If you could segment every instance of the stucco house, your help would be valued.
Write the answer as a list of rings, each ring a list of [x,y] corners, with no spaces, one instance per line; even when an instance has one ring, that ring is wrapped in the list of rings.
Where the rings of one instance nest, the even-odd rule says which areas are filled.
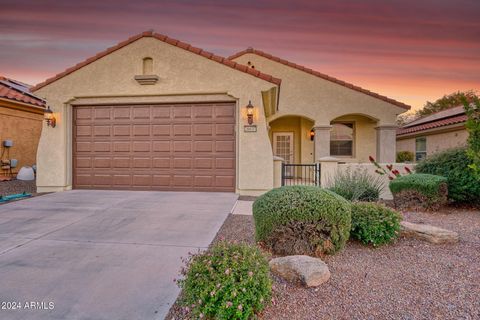
[[[0,159],[1,163],[0,176],[9,177],[14,174],[23,166],[33,166],[36,162],[37,149],[42,129],[42,122],[44,118],[45,102],[40,98],[32,94],[29,90],[29,86],[21,82],[1,76],[0,77]],[[17,160],[15,165],[9,161],[13,159]]]
[[[159,190],[230,191],[245,195],[258,195],[274,187],[274,156],[280,156],[290,163],[311,164],[324,157],[335,156],[346,162],[367,162],[370,154],[382,162],[395,162],[396,116],[411,108],[402,103],[254,49],[247,49],[227,59],[207,52],[183,42],[149,31],[130,38],[36,86],[33,91],[48,101],[57,121],[57,127],[43,130],[39,148],[37,185],[39,191],[57,191],[79,188]]]
[[[468,133],[465,127],[467,117],[463,106],[453,107],[422,118],[418,119],[406,124],[397,130],[397,151],[411,151],[415,156],[415,161],[421,160],[428,156],[440,151],[459,146],[467,145]]]

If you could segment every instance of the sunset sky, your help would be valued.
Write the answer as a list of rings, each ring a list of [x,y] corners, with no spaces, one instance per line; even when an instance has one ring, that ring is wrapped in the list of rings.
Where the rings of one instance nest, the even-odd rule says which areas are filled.
[[[195,0],[175,1],[117,0],[48,1],[38,0],[0,0],[0,75],[35,84],[131,36],[150,29],[223,56],[227,56],[251,46],[409,104],[416,108],[420,107],[428,100],[432,101],[446,94],[459,90],[480,89],[480,0],[409,0],[291,1],[279,0],[207,1]]]

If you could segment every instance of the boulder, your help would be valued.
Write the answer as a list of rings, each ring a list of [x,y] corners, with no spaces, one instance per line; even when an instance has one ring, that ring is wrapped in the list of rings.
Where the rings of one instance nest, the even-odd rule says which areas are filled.
[[[425,224],[418,224],[402,221],[401,224],[401,231],[402,235],[409,237],[413,237],[430,242],[435,244],[450,243],[454,243],[458,242],[459,238],[458,233],[444,229]]]
[[[288,256],[272,259],[269,263],[271,271],[275,274],[290,282],[300,283],[307,287],[316,287],[327,281],[330,277],[330,272],[327,265],[320,259],[304,255],[296,255],[292,256]]]

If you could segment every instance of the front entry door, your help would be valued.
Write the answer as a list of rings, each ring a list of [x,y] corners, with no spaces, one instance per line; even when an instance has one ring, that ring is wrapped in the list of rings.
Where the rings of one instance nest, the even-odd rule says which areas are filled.
[[[273,132],[273,151],[274,155],[283,158],[287,164],[294,163],[294,132]],[[286,176],[292,177],[294,174],[293,167],[287,167],[285,172]]]

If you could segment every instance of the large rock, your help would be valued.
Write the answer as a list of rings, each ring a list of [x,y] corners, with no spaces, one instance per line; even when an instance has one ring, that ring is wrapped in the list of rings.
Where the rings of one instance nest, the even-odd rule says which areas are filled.
[[[418,224],[402,221],[401,224],[401,231],[404,236],[409,236],[428,241],[429,242],[437,244],[448,243],[454,243],[458,242],[459,238],[458,233],[444,229],[425,224]]]
[[[302,255],[296,255],[292,256],[289,256],[272,259],[269,263],[271,272],[291,282],[299,282],[307,287],[313,287],[318,286],[327,281],[330,277],[330,272],[327,265],[320,259]]]

